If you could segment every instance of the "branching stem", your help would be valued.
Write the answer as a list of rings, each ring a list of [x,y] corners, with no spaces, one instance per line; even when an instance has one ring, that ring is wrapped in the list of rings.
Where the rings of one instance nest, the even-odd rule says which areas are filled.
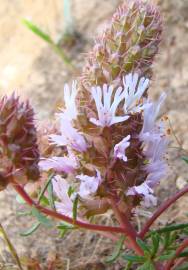
[[[27,204],[31,206],[35,206],[39,211],[47,215],[56,219],[62,220],[73,225],[75,225],[81,228],[82,228],[94,231],[98,231],[114,233],[123,233],[125,232],[124,228],[118,227],[114,227],[108,226],[98,225],[87,223],[80,221],[77,220],[75,221],[71,218],[67,216],[56,212],[41,206],[34,201],[32,199],[27,193],[22,186],[15,182],[12,182],[12,185],[18,194],[24,199]]]
[[[146,222],[142,230],[139,234],[139,237],[144,238],[145,235],[149,230],[151,226],[158,217],[164,212],[181,197],[185,194],[188,193],[188,186],[187,186],[175,194],[161,205],[154,213],[150,219]]]

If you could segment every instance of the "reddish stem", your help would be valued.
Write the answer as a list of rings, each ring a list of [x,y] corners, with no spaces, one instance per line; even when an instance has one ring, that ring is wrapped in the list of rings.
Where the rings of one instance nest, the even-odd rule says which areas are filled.
[[[188,247],[188,239],[185,239],[182,244],[178,247],[175,253],[175,256],[167,262],[167,263],[164,268],[164,270],[168,270],[172,269],[173,264],[174,264],[176,259],[181,252],[187,247]]]
[[[139,234],[139,237],[144,238],[145,234],[149,231],[149,229],[154,222],[162,213],[166,211],[167,207],[168,208],[174,203],[181,197],[186,193],[188,192],[188,186],[182,189],[182,190],[175,194],[161,205],[154,213],[152,217],[146,222],[143,228]]]
[[[124,228],[124,231],[130,242],[130,244],[133,250],[139,255],[144,255],[144,253],[142,249],[139,246],[136,241],[137,233],[132,225],[129,221],[127,217],[124,215],[122,215],[122,214],[118,208],[117,203],[116,204],[115,200],[111,199],[111,205],[115,215],[117,219],[121,226],[122,227]]]
[[[62,220],[69,223],[73,225],[77,225],[79,227],[90,230],[97,231],[101,231],[115,233],[123,233],[125,232],[124,228],[118,227],[114,227],[99,225],[91,224],[76,220],[76,221],[71,218],[64,215],[51,210],[43,207],[34,202],[31,198],[26,192],[22,186],[15,182],[13,182],[12,185],[17,192],[25,201],[28,205],[33,206],[34,206],[41,212],[56,219]]]

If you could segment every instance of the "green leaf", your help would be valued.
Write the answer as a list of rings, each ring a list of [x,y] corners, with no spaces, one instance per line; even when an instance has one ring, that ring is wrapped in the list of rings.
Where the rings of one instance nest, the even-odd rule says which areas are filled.
[[[183,156],[182,159],[184,161],[187,163],[188,163],[188,157],[187,156]]]
[[[155,256],[156,252],[157,253],[159,246],[160,241],[160,237],[159,234],[155,233],[153,233],[151,237],[152,237],[152,243],[153,245],[151,255],[152,253],[152,257]]]
[[[42,31],[39,27],[30,21],[26,19],[23,19],[22,22],[25,26],[35,34],[45,41],[46,42],[50,44],[53,44],[54,43],[50,36],[46,33]]]
[[[51,227],[52,225],[52,223],[46,216],[39,212],[39,211],[36,207],[32,206],[32,210],[31,211],[33,216],[37,218],[38,221],[42,224],[47,227]]]
[[[57,227],[58,229],[62,230],[66,229],[69,230],[76,229],[76,227],[75,226],[65,222],[61,222]]]
[[[62,237],[62,239],[69,230],[77,229],[77,227],[73,225],[69,224],[65,222],[61,222],[57,227],[60,231],[60,237]]]
[[[152,262],[148,261],[146,262],[141,266],[138,268],[136,269],[139,270],[155,270],[155,268]]]
[[[153,232],[161,233],[172,232],[172,231],[181,230],[187,228],[188,228],[188,223],[184,223],[180,224],[170,225],[164,227],[164,228],[159,229]]]
[[[169,246],[171,242],[171,232],[166,232],[164,237],[163,242],[164,250],[166,250]]]
[[[165,261],[173,258],[175,254],[175,253],[173,250],[172,252],[168,253],[170,254],[162,255],[156,258],[158,261]]]
[[[71,197],[71,195],[75,192],[75,188],[74,188],[71,186],[70,186],[67,193],[68,193],[68,196]]]
[[[179,254],[178,257],[188,257],[188,250],[185,250],[185,251]]]
[[[121,236],[119,240],[117,242],[115,246],[115,248],[113,254],[106,259],[105,262],[108,263],[113,263],[120,255],[121,250],[125,240],[125,236]]]
[[[55,206],[53,192],[53,186],[51,180],[47,188],[48,194],[50,196],[48,196],[50,207],[53,209],[55,209]]]
[[[53,178],[54,174],[50,174],[47,180],[44,185],[39,194],[38,198],[37,202],[38,201],[39,204],[44,196],[44,192],[45,193],[48,187],[51,182],[52,178]]]
[[[125,268],[123,269],[126,270],[130,270],[132,265],[132,262],[128,262]]]
[[[147,244],[139,238],[137,238],[137,240],[136,240],[138,245],[139,245],[142,250],[147,254],[151,254],[151,248],[147,246]]]
[[[31,215],[31,211],[17,211],[16,214],[18,217]]]
[[[32,227],[25,231],[20,233],[21,236],[29,236],[30,235],[38,229],[41,223],[40,222],[36,222],[38,223],[35,223]]]
[[[131,262],[138,263],[142,263],[146,261],[146,258],[143,256],[137,256],[124,254],[123,253],[122,258],[125,260]]]
[[[75,199],[74,198],[73,207],[73,221],[75,222],[77,218],[77,214],[78,200],[79,199],[77,195]]]

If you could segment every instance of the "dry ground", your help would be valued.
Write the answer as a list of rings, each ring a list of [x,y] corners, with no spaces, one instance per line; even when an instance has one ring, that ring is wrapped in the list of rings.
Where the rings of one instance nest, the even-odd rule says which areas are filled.
[[[63,26],[63,15],[62,0],[26,0],[0,0],[0,95],[10,93],[14,90],[24,97],[29,97],[36,110],[38,120],[44,120],[50,117],[55,110],[57,104],[62,97],[64,83],[70,80],[79,73],[73,74],[62,61],[49,47],[30,32],[21,24],[21,18],[30,17],[39,25],[51,33],[56,40],[61,33]],[[164,17],[165,26],[163,43],[155,65],[155,75],[150,93],[155,98],[163,91],[167,91],[168,97],[164,110],[169,116],[173,129],[184,148],[188,151],[188,47],[188,0],[163,0],[159,1]],[[34,236],[20,239],[19,232],[30,225],[31,221],[16,217],[15,213],[17,206],[13,200],[11,190],[0,194],[0,220],[8,232],[20,255],[26,255],[30,258],[38,257],[44,262],[49,254],[59,253],[65,264],[70,261],[70,269],[93,269],[97,270],[104,269],[122,269],[117,265],[112,267],[104,266],[102,262],[105,255],[109,254],[111,247],[110,241],[105,240],[97,235],[81,232],[78,236],[74,231],[64,240],[58,239],[55,231],[50,231],[47,237],[44,229],[40,229]],[[73,14],[77,31],[81,34],[81,41],[69,53],[78,70],[82,68],[84,55],[90,48],[93,40],[93,33],[97,33],[106,20],[114,10],[120,1],[110,0],[73,0]],[[170,172],[167,179],[162,182],[159,188],[160,201],[164,200],[169,194],[186,183],[188,168],[180,159],[183,152],[176,148],[170,148],[169,155]],[[174,220],[183,221],[188,210],[188,197],[185,196],[158,221],[162,223],[170,222]],[[13,262],[3,245],[0,249],[0,261]],[[172,147],[180,147],[172,135]],[[105,217],[104,222],[111,223],[111,217]]]

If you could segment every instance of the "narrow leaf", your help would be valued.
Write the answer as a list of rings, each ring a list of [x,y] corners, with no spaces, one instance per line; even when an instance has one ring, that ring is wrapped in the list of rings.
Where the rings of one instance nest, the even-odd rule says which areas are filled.
[[[151,253],[151,249],[143,242],[145,241],[142,241],[142,240],[138,238],[136,241],[137,241],[137,243],[143,251],[149,254]]]
[[[75,200],[74,198],[73,207],[73,221],[75,222],[77,218],[77,214],[78,200],[78,196],[76,196]]]
[[[17,265],[20,270],[23,270],[20,260],[15,248],[14,247],[9,238],[6,232],[1,224],[0,225],[0,236],[2,236],[2,237],[6,243],[12,256],[14,259]]]
[[[181,223],[183,224],[178,224],[166,226],[163,228],[153,231],[153,232],[162,233],[170,232],[178,230],[182,230],[183,229],[188,228],[188,223]]]
[[[146,258],[142,256],[136,256],[124,254],[123,253],[122,258],[127,261],[137,263],[135,262],[140,263],[141,263],[145,262]]]
[[[155,270],[155,268],[152,262],[149,261],[143,264],[143,265],[136,269],[139,270]]]
[[[170,259],[174,257],[175,253],[173,250],[171,253],[164,255],[162,255],[158,257],[157,258],[158,261],[165,261]]]
[[[71,230],[77,228],[75,226],[65,222],[61,222],[57,227],[59,229],[63,230],[64,229]]]
[[[42,188],[39,194],[38,198],[37,202],[38,201],[39,204],[42,198],[43,198],[44,194],[46,191],[48,187],[51,182],[52,178],[53,178],[54,174],[50,174],[46,182],[45,183],[44,187]]]
[[[115,246],[115,248],[113,254],[110,256],[105,260],[107,264],[108,263],[112,263],[119,257],[123,244],[125,240],[125,236],[121,236],[119,240],[117,242]]]
[[[22,22],[25,26],[35,34],[45,41],[46,42],[50,44],[53,44],[53,41],[49,35],[43,31],[36,25],[30,21],[26,19],[23,19]]]
[[[47,227],[51,227],[52,225],[52,223],[46,216],[39,212],[39,210],[35,207],[33,205],[32,210],[32,215],[35,216],[40,223]]]
[[[185,251],[179,254],[178,257],[188,257],[188,250],[185,250]]]
[[[77,227],[72,225],[65,222],[61,222],[57,227],[60,231],[60,237],[63,238],[68,231],[76,229]]]
[[[187,163],[188,163],[188,157],[187,156],[183,156],[182,159],[183,160]]]
[[[48,194],[50,196],[48,196],[50,207],[53,209],[55,209],[55,203],[54,202],[53,189],[52,183],[51,180],[47,188]]]
[[[41,223],[37,222],[38,223],[35,223],[32,227],[25,231],[20,233],[21,236],[29,236],[30,235],[38,229]]]
[[[155,256],[156,252],[157,253],[159,246],[160,241],[160,237],[159,234],[155,233],[153,234],[152,235],[152,243],[153,245],[151,255],[152,253],[152,257]]]

